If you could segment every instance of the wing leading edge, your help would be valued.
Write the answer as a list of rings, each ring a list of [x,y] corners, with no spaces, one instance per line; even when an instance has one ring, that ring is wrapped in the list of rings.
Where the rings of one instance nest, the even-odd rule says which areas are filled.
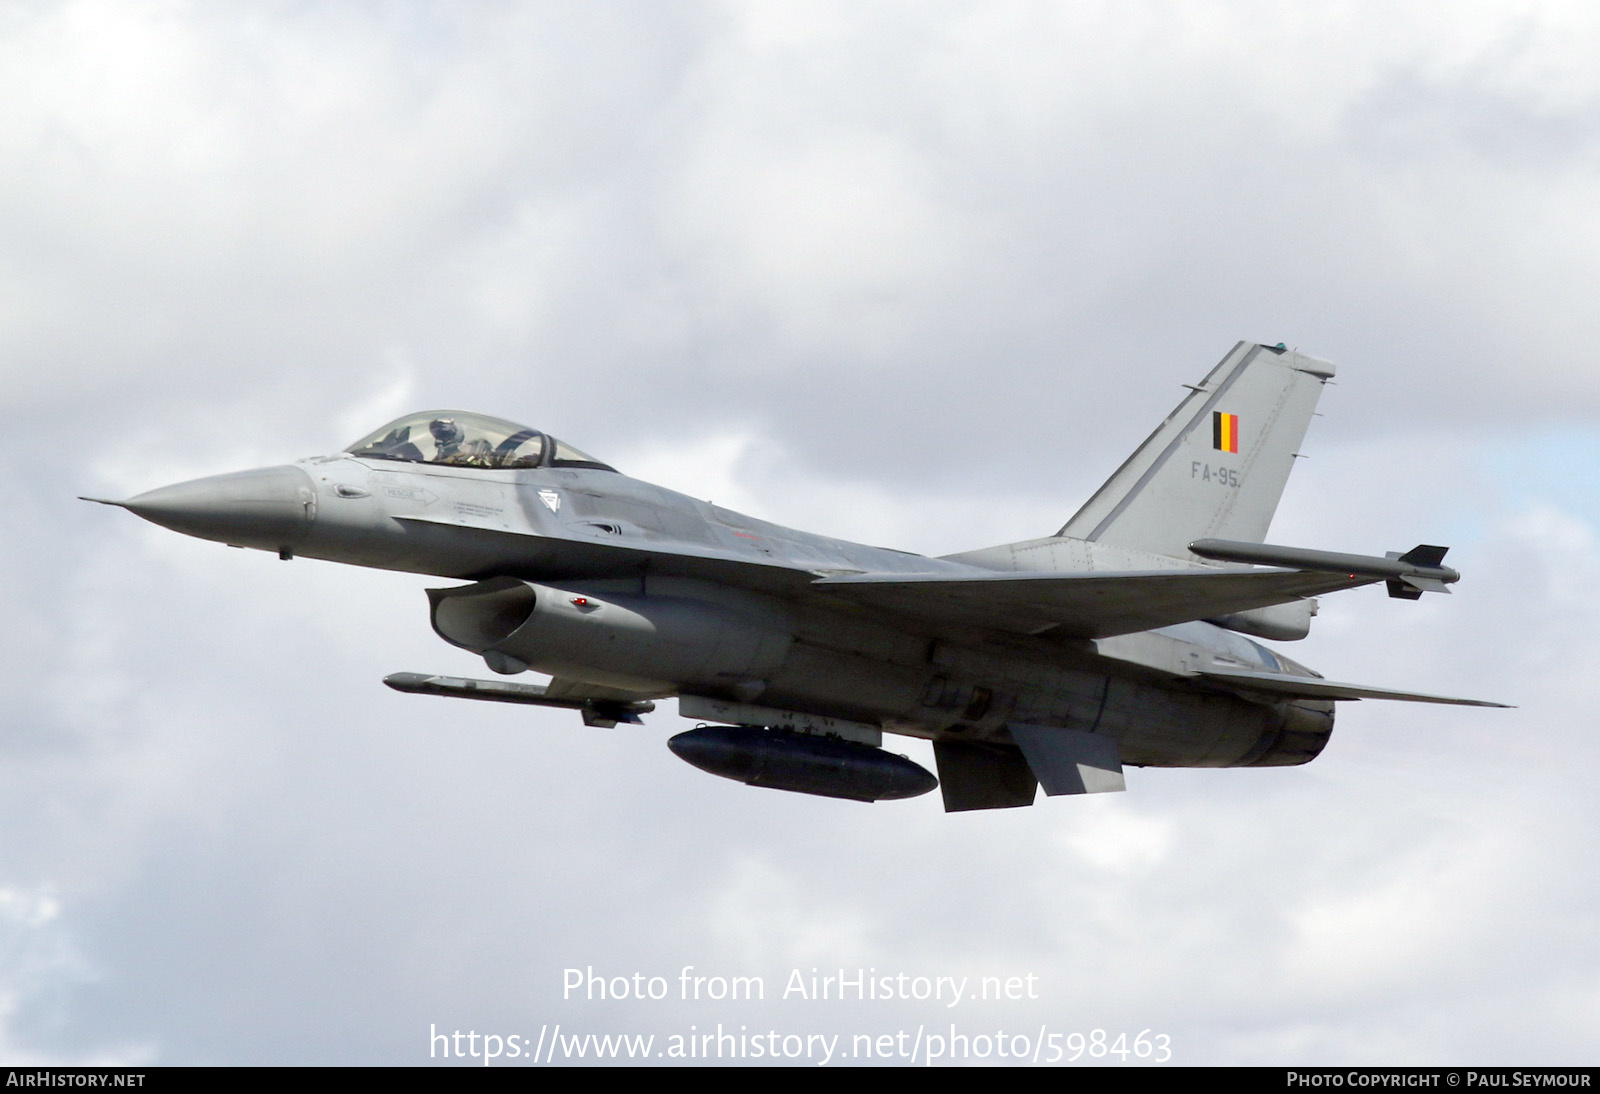
[[[990,628],[1021,634],[1054,634],[1082,638],[1110,637],[1282,604],[1381,580],[1372,576],[1289,570],[1226,571],[1209,569],[1112,572],[1000,572],[973,574],[864,574],[821,578],[811,583],[813,589],[867,607],[940,623]]]

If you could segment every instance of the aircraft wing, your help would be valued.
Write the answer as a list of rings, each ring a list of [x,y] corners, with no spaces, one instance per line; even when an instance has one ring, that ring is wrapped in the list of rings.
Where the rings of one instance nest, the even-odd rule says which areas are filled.
[[[1330,681],[1321,678],[1294,676],[1273,673],[1213,668],[1199,673],[1202,679],[1253,691],[1266,692],[1287,697],[1341,700],[1383,699],[1454,705],[1509,708],[1508,704],[1435,695]]]
[[[1280,604],[1375,582],[1377,577],[1284,569],[1241,571],[1207,569],[1116,572],[1003,572],[968,574],[863,574],[821,578],[811,583],[813,589],[871,608],[942,623],[990,628],[1026,634],[1050,633],[1081,638],[1110,637]]]

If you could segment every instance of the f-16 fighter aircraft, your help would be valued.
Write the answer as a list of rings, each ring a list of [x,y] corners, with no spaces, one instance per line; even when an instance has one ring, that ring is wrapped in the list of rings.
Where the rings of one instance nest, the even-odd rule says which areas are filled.
[[[941,787],[946,811],[1028,806],[1037,796],[1124,790],[1123,765],[1170,767],[1276,766],[1308,763],[1329,741],[1336,701],[1369,698],[1486,706],[1501,705],[1330,681],[1247,636],[1288,642],[1306,636],[1320,595],[1382,581],[1401,600],[1445,592],[1460,574],[1442,564],[1447,548],[1427,545],[1377,558],[1263,543],[1331,364],[1279,346],[1239,343],[1055,535],[932,558],[794,531],[636,480],[553,436],[505,420],[456,411],[421,412],[387,424],[339,454],[168,486],[114,504],[175,531],[227,544],[470,582],[428,591],[433,629],[504,677],[532,670],[552,676],[547,685],[398,672],[384,681],[401,692],[572,708],[591,726],[639,721],[661,699],[675,696],[682,716],[706,723],[667,742],[689,764],[753,785],[863,801],[910,797]],[[884,732],[931,739],[939,776],[881,746]]]

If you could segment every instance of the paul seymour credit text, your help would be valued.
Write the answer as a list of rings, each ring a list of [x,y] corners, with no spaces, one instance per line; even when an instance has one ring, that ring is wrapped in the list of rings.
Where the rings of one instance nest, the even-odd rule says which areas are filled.
[[[487,1032],[429,1025],[429,1058],[483,1063],[561,1063],[584,1060],[743,1061],[807,1062],[821,1066],[840,1061],[884,1061],[923,1064],[980,1060],[1027,1064],[1058,1064],[1082,1062],[1165,1063],[1172,1059],[1171,1037],[1156,1030],[1071,1029],[993,1020],[1004,1012],[1003,1004],[1041,1000],[1040,977],[1031,972],[1001,975],[927,974],[866,968],[794,968],[777,977],[706,972],[687,964],[672,974],[598,972],[591,966],[561,970],[559,1002],[570,1010],[564,1022],[542,1021],[525,1032]],[[618,1001],[671,1004],[737,1004],[754,1018],[760,1005],[791,1004],[784,1017],[799,1017],[792,1004],[910,1003],[946,1009],[977,1006],[979,1011],[961,1023],[924,1021],[851,1032],[812,1032],[756,1021],[691,1023],[667,1029],[595,1032],[581,1028],[587,1004]]]

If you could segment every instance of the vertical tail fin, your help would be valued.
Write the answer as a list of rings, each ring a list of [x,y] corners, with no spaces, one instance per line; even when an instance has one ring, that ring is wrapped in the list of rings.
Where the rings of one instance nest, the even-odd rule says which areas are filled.
[[[1241,342],[1225,357],[1057,534],[1176,557],[1189,557],[1186,544],[1205,537],[1261,542],[1267,531],[1324,384],[1335,374],[1334,365],[1284,348]]]

